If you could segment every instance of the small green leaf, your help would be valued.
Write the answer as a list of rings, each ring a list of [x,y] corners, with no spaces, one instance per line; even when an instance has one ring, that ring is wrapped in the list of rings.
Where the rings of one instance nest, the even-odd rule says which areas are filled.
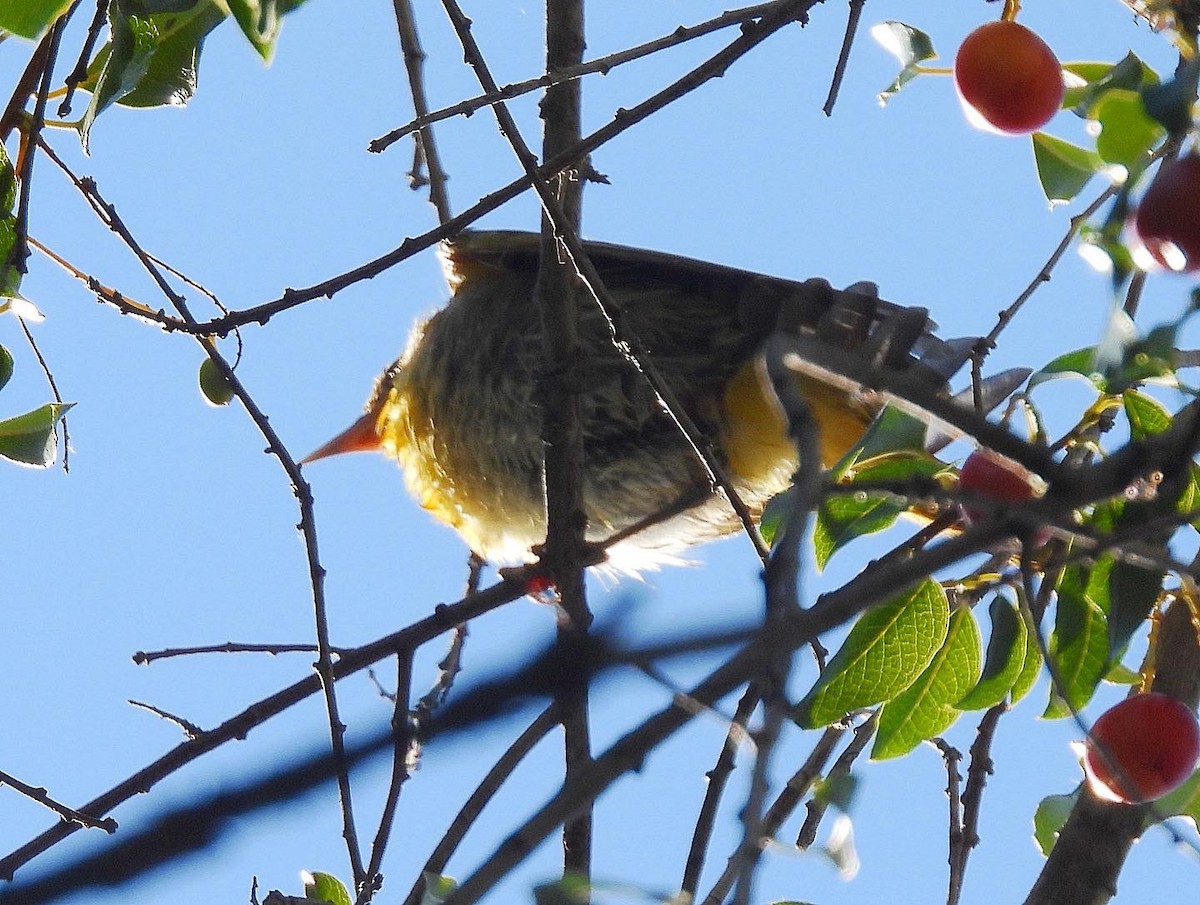
[[[38,467],[46,467],[53,463],[56,453],[55,426],[74,403],[51,403],[22,415],[0,421],[0,456],[18,463]]]
[[[1037,632],[1031,630],[1026,621],[1026,645],[1023,664],[1020,672],[1010,692],[1010,701],[1014,705],[1031,691],[1040,675],[1043,662],[1043,658],[1038,642]]]
[[[1078,798],[1078,790],[1070,795],[1054,795],[1044,798],[1037,807],[1034,818],[1034,838],[1043,855],[1049,855]]]
[[[0,30],[4,30],[28,39],[37,39],[71,4],[72,0],[0,0]]]
[[[949,605],[944,591],[937,582],[928,579],[914,589],[862,615],[849,633],[844,643],[827,665],[814,687],[796,707],[796,720],[806,728],[828,725],[854,711],[889,700],[909,686],[926,668],[945,639],[949,617]]]
[[[1149,151],[1163,138],[1165,131],[1161,125],[1149,116],[1142,102],[1141,94],[1134,90],[1111,90],[1104,93],[1093,109],[1092,114],[1102,129],[1096,143],[1096,151],[1106,163],[1121,165],[1132,171],[1140,171],[1149,161]]]
[[[146,74],[158,40],[157,26],[148,16],[131,13],[129,0],[114,0],[108,10],[111,39],[103,65],[95,83],[89,105],[80,122],[79,129],[82,146],[86,152],[89,146],[90,132],[96,117],[116,100],[133,90]]]
[[[201,391],[207,401],[214,406],[223,406],[228,404],[233,397],[233,389],[226,377],[211,358],[205,358],[200,365],[198,377],[198,383]]]
[[[858,444],[837,463],[831,471],[835,478],[839,478],[856,469],[863,460],[872,459],[886,454],[907,451],[924,451],[928,427],[926,422],[892,405],[887,405],[876,417]]]
[[[453,878],[428,871],[423,871],[422,876],[424,883],[424,888],[420,905],[441,905],[457,887],[457,883]]]
[[[303,880],[306,899],[331,905],[353,905],[353,899],[344,885],[338,878],[330,874],[321,872],[303,872]]]
[[[1193,832],[1200,821],[1200,771],[1197,771],[1177,789],[1155,801],[1154,807],[1146,815],[1147,826],[1172,817],[1183,817],[1191,820],[1193,824]]]
[[[846,814],[852,810],[853,801],[858,789],[858,779],[850,772],[833,772],[832,774],[819,780],[815,785],[813,791],[813,798],[820,803],[834,807]]]
[[[13,214],[17,198],[17,182],[15,169],[4,146],[0,143],[0,213]]]
[[[981,657],[979,628],[969,608],[959,608],[952,614],[944,642],[922,674],[906,689],[883,706],[871,754],[872,759],[879,760],[900,756],[914,749],[923,741],[941,733],[956,721],[962,711],[955,705],[978,681]]]
[[[915,478],[929,478],[945,468],[944,464],[925,451],[927,423],[892,406],[886,406],[857,445],[831,469],[830,477],[846,486],[861,482],[905,481]],[[814,529],[814,545],[818,568],[823,569],[836,551],[855,538],[887,529],[908,506],[908,499],[894,494],[875,493],[830,496],[818,509]]]
[[[1086,347],[1059,356],[1033,374],[1028,381],[1030,390],[1044,382],[1065,377],[1082,377],[1092,383],[1098,389],[1103,391],[1103,378],[1096,368],[1095,362],[1096,352],[1094,347]]]
[[[1109,666],[1109,633],[1107,615],[1109,608],[1109,579],[1114,561],[1111,556],[1101,556],[1091,568],[1073,564],[1065,568],[1057,586],[1058,598],[1055,627],[1047,644],[1055,665],[1054,674],[1060,684],[1054,689],[1054,698],[1043,714],[1045,718],[1060,718],[1085,707]]]
[[[1126,390],[1122,395],[1123,407],[1130,426],[1131,439],[1139,440],[1164,431],[1171,425],[1173,419],[1169,411],[1158,401],[1142,393],[1132,390]]]
[[[1106,391],[1115,395],[1148,381],[1175,384],[1175,339],[1178,325],[1172,324],[1159,325],[1144,336],[1139,336],[1136,327],[1123,311],[1116,308],[1110,316],[1108,333],[1097,355],[1097,366],[1103,370]]]
[[[1157,601],[1162,587],[1164,572],[1159,569],[1148,568],[1119,561],[1113,567],[1109,579],[1110,609],[1108,615],[1108,641],[1110,662],[1118,661],[1125,651],[1132,636],[1142,627]]]
[[[14,167],[2,143],[0,143],[0,298],[9,298],[17,295],[23,275],[19,266],[22,262],[13,259],[18,239],[14,209],[17,197],[17,181]]]
[[[570,872],[558,880],[550,883],[542,884],[534,888],[534,905],[585,905],[592,900],[593,889],[587,878]]]
[[[1070,109],[1082,118],[1090,118],[1094,104],[1110,90],[1137,90],[1147,85],[1157,84],[1159,75],[1131,52],[1116,64],[1082,62],[1065,64],[1063,68],[1086,81],[1085,86],[1068,88],[1063,105],[1064,109]]]
[[[1026,661],[1027,643],[1027,631],[1024,621],[1015,606],[998,594],[989,606],[989,614],[992,627],[980,681],[955,705],[961,710],[978,710],[990,708],[1004,700],[1020,677]]]
[[[131,107],[185,106],[197,90],[199,61],[204,41],[209,33],[227,17],[211,0],[200,0],[188,13],[171,16],[161,23],[161,35],[144,74],[135,86],[118,100],[119,105]]]
[[[298,5],[281,0],[227,0],[228,6],[243,33],[265,62],[270,62],[281,24],[281,15]]]
[[[907,502],[902,496],[865,494],[835,495],[828,498],[820,505],[815,523],[813,540],[817,567],[823,570],[837,550],[856,538],[884,530],[892,525],[907,506]]]
[[[14,371],[14,361],[13,357],[7,348],[0,344],[0,390],[8,383],[12,376]]]
[[[1197,99],[1197,78],[1200,73],[1200,59],[1194,55],[1179,68],[1172,80],[1162,85],[1154,84],[1146,85],[1142,90],[1142,98],[1145,110],[1173,136],[1182,136],[1192,127],[1193,112]]]
[[[880,23],[872,27],[871,35],[883,48],[894,55],[899,61],[902,68],[895,81],[887,88],[878,94],[878,99],[881,105],[885,105],[904,85],[920,74],[920,62],[936,57],[932,42],[927,34],[902,22],[892,20]]]
[[[1035,164],[1042,189],[1048,201],[1052,204],[1066,203],[1074,199],[1096,172],[1102,168],[1104,162],[1098,154],[1042,132],[1037,132],[1032,137]]]

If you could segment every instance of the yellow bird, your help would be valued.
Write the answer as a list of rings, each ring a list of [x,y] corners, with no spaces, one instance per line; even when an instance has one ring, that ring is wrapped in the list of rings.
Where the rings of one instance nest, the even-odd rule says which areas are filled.
[[[464,232],[441,247],[452,298],[445,307],[415,327],[403,355],[383,372],[360,420],[304,461],[355,450],[381,450],[399,462],[411,494],[439,520],[456,529],[474,553],[497,564],[530,561],[532,548],[545,539],[545,493],[537,381],[545,366],[539,313],[533,298],[540,241],[535,233]],[[932,371],[939,387],[965,357],[964,348],[934,341],[923,309],[902,309],[881,300],[864,284],[839,293],[820,280],[800,283],[671,255],[588,241],[585,249],[619,310],[619,319],[638,339],[665,383],[705,437],[733,487],[756,518],[769,498],[786,488],[799,462],[778,405],[760,373],[760,346],[781,321],[811,330],[849,349],[868,342],[883,321],[898,311],[916,315],[917,337],[899,351],[911,362],[932,345],[943,360]],[[610,326],[591,299],[581,292],[578,328],[582,352],[583,497],[590,541],[603,542],[615,533],[648,520],[653,523],[609,549],[609,567],[628,574],[673,561],[685,547],[736,531],[740,525],[728,501],[711,487],[705,468],[649,386],[612,342]],[[821,434],[822,465],[829,466],[857,443],[881,405],[873,395],[808,376],[802,387]]]

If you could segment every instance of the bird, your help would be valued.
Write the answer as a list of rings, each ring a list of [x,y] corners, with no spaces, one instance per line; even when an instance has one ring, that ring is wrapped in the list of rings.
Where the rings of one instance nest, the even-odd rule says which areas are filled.
[[[589,240],[583,245],[616,310],[605,313],[586,293],[578,293],[579,379],[584,462],[581,478],[587,540],[602,545],[615,536],[621,539],[606,549],[608,570],[633,576],[682,559],[690,547],[737,531],[743,525],[696,450],[614,335],[629,336],[699,432],[709,455],[754,519],[769,500],[787,488],[798,465],[798,452],[781,409],[764,377],[761,349],[775,329],[804,330],[849,351],[873,346],[882,365],[924,374],[939,391],[977,340],[938,341],[925,309],[902,307],[880,299],[874,284],[862,283],[837,291],[824,280],[795,281],[669,254]],[[499,565],[531,562],[546,533],[544,462],[538,385],[547,366],[535,296],[540,240],[535,232],[466,230],[440,244],[440,252],[451,297],[444,307],[415,325],[403,354],[380,375],[361,418],[303,460],[305,464],[342,452],[379,451],[399,462],[410,494],[438,520],[455,529],[475,555]],[[800,377],[803,396],[819,429],[820,465],[828,468],[856,445],[884,403],[878,393],[817,374]]]

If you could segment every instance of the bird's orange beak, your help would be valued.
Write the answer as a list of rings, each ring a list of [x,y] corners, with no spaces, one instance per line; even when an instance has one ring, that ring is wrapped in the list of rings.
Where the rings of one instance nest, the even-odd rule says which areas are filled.
[[[337,454],[364,451],[377,451],[380,447],[380,438],[376,429],[377,413],[368,412],[355,421],[351,426],[302,460],[300,464],[305,464]]]

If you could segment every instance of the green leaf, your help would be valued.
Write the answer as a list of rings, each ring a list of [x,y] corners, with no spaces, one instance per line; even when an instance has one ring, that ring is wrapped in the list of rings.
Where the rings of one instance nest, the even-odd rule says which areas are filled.
[[[0,421],[0,456],[21,464],[42,467],[52,464],[56,454],[55,426],[74,403],[51,403],[22,415]]]
[[[1064,69],[1080,77],[1086,82],[1085,86],[1068,88],[1063,103],[1063,109],[1070,109],[1082,118],[1090,118],[1095,103],[1111,90],[1138,90],[1144,86],[1158,84],[1158,74],[1131,52],[1116,64],[1083,62],[1064,64]]]
[[[0,0],[0,28],[25,38],[36,39],[71,5],[72,0]]]
[[[929,478],[945,468],[944,464],[924,450],[927,427],[925,422],[892,406],[887,406],[877,417],[860,442],[831,469],[831,478],[845,486],[859,482],[900,482],[916,478]],[[818,568],[823,569],[835,552],[853,539],[889,528],[908,507],[908,499],[894,494],[875,493],[836,495],[828,497],[818,509],[814,529],[814,546]]]
[[[858,444],[837,463],[831,471],[834,478],[841,478],[858,469],[861,462],[887,454],[905,451],[924,452],[928,426],[926,422],[889,404],[876,417]]]
[[[864,614],[852,628],[843,644],[827,665],[814,687],[796,707],[796,720],[806,728],[828,725],[852,712],[890,699],[906,688],[925,670],[945,639],[949,617],[949,605],[944,591],[937,582],[927,579],[914,589]]]
[[[1124,312],[1118,309],[1110,315],[1109,334],[1097,356],[1097,365],[1103,369],[1107,392],[1116,394],[1149,381],[1175,383],[1175,343],[1178,324],[1166,324],[1156,327],[1144,336],[1139,336],[1135,327]]]
[[[14,371],[14,361],[13,357],[7,348],[0,344],[0,390],[8,383],[12,376]]]
[[[1040,675],[1043,661],[1036,631],[1031,629],[1028,622],[1023,618],[1026,628],[1026,644],[1022,668],[1010,692],[1010,701],[1014,705],[1031,691]]]
[[[1146,814],[1146,825],[1148,826],[1171,817],[1183,817],[1191,820],[1193,824],[1193,831],[1200,822],[1200,771],[1195,771],[1193,775],[1174,791],[1156,800],[1153,809]]]
[[[1122,395],[1123,407],[1130,426],[1131,439],[1140,440],[1165,431],[1171,424],[1173,419],[1166,407],[1151,397],[1134,390],[1126,390]]]
[[[457,887],[457,883],[454,879],[428,871],[423,871],[422,876],[424,883],[424,889],[422,894],[421,905],[441,905]]]
[[[1015,606],[998,594],[989,606],[989,614],[992,626],[980,681],[955,705],[961,710],[980,710],[989,708],[1003,701],[1020,677],[1027,658],[1028,633],[1023,619]]]
[[[245,36],[264,60],[270,62],[281,25],[282,15],[300,6],[303,0],[224,0]]]
[[[1153,84],[1147,85],[1142,89],[1142,99],[1146,112],[1165,128],[1172,136],[1181,136],[1191,129],[1193,112],[1197,99],[1197,79],[1200,74],[1200,59],[1194,55],[1179,68],[1172,80],[1162,85]]]
[[[353,905],[353,899],[344,885],[338,878],[330,874],[321,872],[305,872],[304,879],[305,898],[313,901],[329,903],[329,905]]]
[[[1100,124],[1101,130],[1096,143],[1096,152],[1106,163],[1121,165],[1134,172],[1141,171],[1150,160],[1149,151],[1166,135],[1163,127],[1148,114],[1143,104],[1141,95],[1135,90],[1115,89],[1104,93],[1092,110],[1093,118]]]
[[[12,260],[17,244],[18,237],[14,210],[17,197],[17,181],[14,167],[4,146],[0,142],[0,298],[17,296],[23,275],[19,266],[20,262]]]
[[[878,94],[878,99],[881,105],[885,105],[904,85],[920,74],[920,62],[936,57],[932,42],[926,33],[899,21],[889,20],[873,26],[871,30],[872,37],[886,50],[893,54],[900,62],[902,68],[895,81],[887,88]]]
[[[1103,164],[1101,157],[1096,153],[1045,133],[1037,132],[1032,137],[1035,164],[1042,189],[1048,201],[1052,204],[1066,203],[1074,199]]]
[[[1059,356],[1033,374],[1029,380],[1029,389],[1031,390],[1042,383],[1064,377],[1082,377],[1092,383],[1098,389],[1103,391],[1103,376],[1096,370],[1095,361],[1096,352],[1094,347],[1086,347]]]
[[[161,35],[144,75],[134,88],[118,100],[119,104],[130,107],[185,106],[197,91],[199,60],[205,37],[227,17],[211,0],[200,0],[185,14],[160,17],[170,20],[170,25],[154,17]]]
[[[1131,638],[1144,624],[1158,599],[1165,573],[1159,569],[1148,568],[1118,561],[1113,567],[1109,580],[1110,609],[1108,615],[1108,641],[1110,662],[1118,661],[1125,651]]]
[[[907,501],[902,497],[879,494],[832,495],[822,503],[818,511],[814,527],[814,544],[817,569],[824,569],[835,552],[855,538],[884,530],[892,525],[907,506]]]
[[[17,199],[17,181],[14,167],[4,146],[0,143],[0,212],[10,215],[14,213]]]
[[[976,684],[979,676],[981,655],[979,629],[970,608],[960,607],[951,615],[945,640],[927,667],[910,686],[883,706],[871,754],[872,759],[879,760],[900,756],[914,749],[923,741],[941,733],[955,722],[962,712],[955,704]]]
[[[1039,803],[1034,816],[1034,838],[1043,855],[1048,857],[1078,798],[1078,790],[1070,795],[1054,795],[1046,797]]]
[[[1065,569],[1057,587],[1058,597],[1055,628],[1047,644],[1055,665],[1055,674],[1059,682],[1053,699],[1043,714],[1044,718],[1060,718],[1085,707],[1109,666],[1109,639],[1107,614],[1109,610],[1109,579],[1114,561],[1111,556],[1102,556],[1089,568],[1073,564]]]
[[[88,150],[91,129],[97,116],[119,98],[132,91],[146,74],[159,37],[157,27],[149,16],[131,13],[129,0],[113,0],[108,12],[111,38],[106,57],[92,89],[92,97],[79,125],[80,138],[84,151]]]

